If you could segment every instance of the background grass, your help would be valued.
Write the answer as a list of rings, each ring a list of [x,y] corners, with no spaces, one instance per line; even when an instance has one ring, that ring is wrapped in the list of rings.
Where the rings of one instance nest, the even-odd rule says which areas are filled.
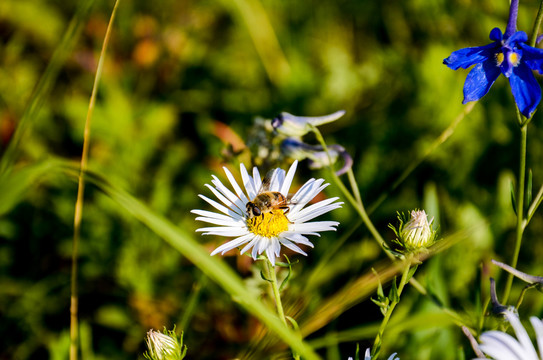
[[[271,118],[283,110],[298,115],[321,115],[345,108],[345,117],[321,129],[328,143],[342,144],[354,158],[354,173],[368,208],[384,193],[391,193],[370,216],[385,239],[393,236],[386,224],[395,221],[395,212],[424,207],[435,217],[443,237],[458,236],[455,245],[429,259],[419,269],[417,277],[439,299],[475,324],[480,317],[481,295],[487,296],[489,275],[502,279],[503,274],[488,262],[492,257],[508,263],[513,249],[515,217],[510,205],[510,184],[517,170],[518,139],[513,100],[505,79],[499,79],[490,92],[456,127],[451,137],[428,156],[394,191],[389,191],[396,180],[462,112],[462,87],[467,71],[451,71],[441,63],[454,49],[486,44],[491,28],[506,26],[508,1],[270,1],[120,1],[94,113],[89,168],[148,207],[152,215],[169,220],[209,251],[223,240],[193,233],[200,226],[188,210],[208,207],[196,194],[209,194],[203,185],[226,164],[236,173],[240,160],[250,165],[249,151],[236,154],[250,134],[256,116]],[[77,163],[81,155],[84,123],[99,52],[114,2],[96,0],[88,10],[76,2],[33,0],[3,0],[0,4],[0,141],[4,161],[12,161],[14,171],[0,180],[0,359],[65,359],[68,350],[70,262],[76,185],[71,177],[51,166],[47,159],[59,157]],[[100,186],[90,185],[86,188],[80,248],[80,318],[84,359],[142,359],[145,331],[175,324],[184,331],[189,359],[270,358],[271,354],[288,357],[286,349],[226,291],[162,239],[159,232],[146,227]],[[307,258],[294,256],[294,274],[284,294],[285,310],[307,329],[307,339],[324,359],[344,359],[353,355],[358,341],[363,349],[371,344],[381,315],[369,298],[377,284],[368,275],[372,267],[391,272],[389,262],[348,204],[326,217],[342,222],[337,233],[323,234]],[[473,355],[458,326],[427,299],[408,287],[385,335],[382,353],[398,352],[402,359],[456,359]],[[518,269],[533,274],[543,274],[542,217],[536,213],[525,236]],[[241,277],[255,298],[270,301],[251,259],[232,252],[224,259]],[[538,111],[529,127],[528,166],[533,169],[534,188],[542,183],[541,115]],[[311,328],[341,288],[353,289],[347,305],[331,312],[328,321]],[[521,318],[543,315],[543,296],[529,291],[521,310]],[[519,29],[529,32],[539,3],[534,0],[520,3]],[[310,171],[302,161],[295,181],[299,185],[310,177],[329,177],[327,172]],[[27,125],[11,155],[6,150],[23,118]],[[326,196],[340,195],[335,185],[326,189]],[[515,282],[513,301],[523,286]]]

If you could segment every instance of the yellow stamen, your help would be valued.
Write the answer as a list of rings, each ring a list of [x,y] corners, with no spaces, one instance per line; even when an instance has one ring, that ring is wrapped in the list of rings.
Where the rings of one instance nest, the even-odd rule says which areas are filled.
[[[514,52],[510,52],[508,55],[508,59],[510,63],[514,66],[517,66],[520,59],[518,54]]]
[[[501,65],[502,64],[504,60],[504,56],[503,52],[501,52],[496,54],[496,59],[497,65]]]
[[[289,221],[281,209],[274,209],[270,212],[266,212],[259,216],[255,216],[251,219],[247,219],[246,223],[248,230],[257,235],[260,235],[269,238],[275,237],[279,234],[283,232],[288,230]]]

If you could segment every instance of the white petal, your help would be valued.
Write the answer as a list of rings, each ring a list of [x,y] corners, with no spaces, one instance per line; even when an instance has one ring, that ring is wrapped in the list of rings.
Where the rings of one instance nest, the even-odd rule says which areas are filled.
[[[214,250],[210,255],[214,255],[220,252],[222,254],[233,249],[238,247],[254,238],[254,234],[250,233],[249,233],[223,244]]]
[[[206,184],[204,185],[209,188],[217,198],[227,206],[231,210],[239,215],[243,216],[244,212],[245,211],[240,209],[234,203],[224,196],[217,190],[210,185]]]
[[[505,333],[498,331],[489,331],[482,334],[480,338],[481,340],[480,348],[485,354],[490,356],[496,360],[527,360],[529,359],[524,357],[524,351],[519,342],[511,336]]]
[[[242,178],[243,183],[246,190],[247,191],[248,199],[253,199],[256,195],[258,189],[259,188],[255,189],[253,180],[249,175],[243,163],[241,163],[240,166],[240,171]]]
[[[213,218],[205,217],[198,217],[194,220],[199,221],[201,221],[206,222],[212,224],[225,226],[238,227],[246,226],[244,221],[237,221],[237,222],[232,219],[225,220]]]
[[[294,222],[304,222],[310,220],[327,212],[329,212],[335,209],[340,208],[343,203],[339,202],[340,203],[329,204],[334,201],[338,198],[332,198],[330,199],[324,200],[310,206],[292,215],[291,216],[289,212],[289,219]]]
[[[539,319],[536,317],[531,317],[530,320],[533,327],[535,331],[536,339],[538,345],[540,358],[543,359],[543,321]]]
[[[253,234],[254,236],[252,240],[248,243],[247,244],[241,251],[240,249],[240,254],[243,254],[257,243],[259,236]]]
[[[226,175],[232,186],[237,195],[242,201],[245,205],[249,200],[236,181],[234,177],[230,171],[225,167],[223,167],[224,170]]]
[[[313,248],[314,246],[306,237],[298,233],[282,233],[281,236],[291,241],[309,246]]]
[[[289,169],[287,174],[282,184],[280,191],[285,197],[289,195],[288,194],[294,176],[296,171],[298,161],[296,160],[295,160]]]
[[[259,239],[258,253],[259,255],[263,253],[266,249],[268,249],[270,245],[270,242],[268,238],[262,236],[260,240]]]
[[[209,211],[196,209],[195,210],[191,210],[191,213],[206,217],[211,218],[222,220],[231,220],[236,222],[243,219],[238,216],[236,218],[221,214]]]
[[[389,358],[386,360],[399,360],[398,356],[397,358],[396,355],[398,353],[394,353],[392,354],[391,354]]]
[[[299,247],[288,239],[283,239],[282,241],[282,245],[297,253],[299,253],[305,256],[307,256],[307,254]]]
[[[299,224],[292,224],[293,231],[303,234],[308,234],[311,232],[334,231],[336,231],[335,225],[336,226],[340,224],[338,222],[330,221],[320,221],[316,222],[311,222]]]
[[[216,209],[233,218],[236,219],[242,218],[239,214],[232,210],[220,204],[213,200],[208,198],[205,196],[200,194],[198,196],[211,205],[216,208]]]
[[[257,238],[253,241],[255,242],[251,252],[251,256],[252,256],[255,261],[260,253],[259,250],[259,249],[262,244],[262,238],[261,236],[257,236]]]
[[[506,316],[508,320],[514,329],[517,338],[521,345],[524,349],[525,356],[525,360],[532,359],[539,360],[535,350],[527,332],[524,327],[521,323],[519,317],[515,313],[511,312],[506,312]]]
[[[365,352],[365,355],[364,360],[371,360],[371,357],[370,350],[368,347]]]
[[[262,186],[262,181],[261,176],[256,166],[253,169],[253,180],[255,191],[255,196],[257,195],[260,190]]]
[[[246,228],[236,227],[209,227],[205,228],[201,228],[196,230],[198,232],[204,232],[203,235],[208,235],[229,236],[231,237],[244,235],[248,233],[248,231]]]
[[[225,196],[233,203],[235,204],[238,209],[240,209],[242,213],[245,212],[245,202],[243,202],[240,198],[224,185],[222,183],[217,177],[213,175],[213,179],[212,182],[215,186],[217,190],[218,190]]]

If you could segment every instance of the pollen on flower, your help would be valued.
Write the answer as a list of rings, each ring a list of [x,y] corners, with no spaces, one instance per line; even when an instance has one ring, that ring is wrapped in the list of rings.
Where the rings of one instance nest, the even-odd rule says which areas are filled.
[[[262,215],[253,217],[249,219],[247,219],[246,224],[249,231],[257,235],[269,238],[276,237],[281,233],[288,230],[289,221],[281,209],[274,209],[270,212],[262,213]]]
[[[510,52],[508,55],[508,60],[511,65],[516,66],[517,66],[520,60],[519,54],[518,54],[515,52]]]
[[[496,54],[496,61],[497,65],[501,65],[502,64],[504,60],[504,56],[503,52],[500,52]]]

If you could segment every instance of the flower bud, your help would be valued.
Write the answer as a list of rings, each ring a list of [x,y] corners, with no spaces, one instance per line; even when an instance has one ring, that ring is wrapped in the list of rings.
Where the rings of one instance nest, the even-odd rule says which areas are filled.
[[[160,332],[152,329],[147,333],[146,344],[147,342],[148,352],[144,354],[146,358],[152,360],[180,360],[184,358],[186,351],[186,346],[182,346],[182,335],[179,341],[174,331],[168,331]]]
[[[437,233],[433,228],[433,217],[429,222],[425,210],[414,210],[411,211],[409,220],[404,214],[398,214],[399,225],[397,230],[391,225],[388,226],[393,229],[397,237],[397,238],[394,242],[401,247],[400,252],[414,252],[423,251],[429,247],[435,242]]]

